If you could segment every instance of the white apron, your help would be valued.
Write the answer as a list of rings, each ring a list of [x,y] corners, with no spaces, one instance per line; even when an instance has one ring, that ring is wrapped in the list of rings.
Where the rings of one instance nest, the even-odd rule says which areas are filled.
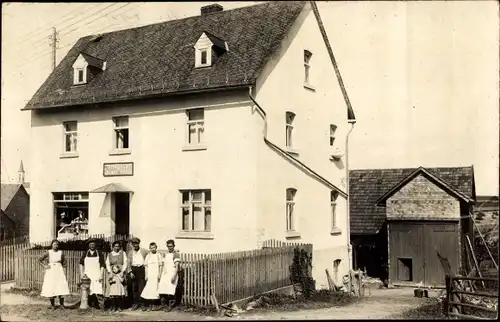
[[[84,273],[91,281],[90,285],[89,294],[90,295],[96,294],[101,295],[103,294],[102,282],[98,281],[102,277],[101,273],[101,269],[99,261],[99,256],[94,257],[90,257],[86,256],[84,262]]]
[[[41,293],[40,296],[49,298],[51,297],[68,295],[70,294],[68,285],[66,277],[62,266],[61,261],[62,252],[60,251],[54,252],[53,250],[49,250],[49,268],[45,272]]]
[[[178,280],[178,274],[175,278],[174,282],[173,284],[171,280],[173,276],[175,269],[175,262],[179,261],[176,259],[174,263],[174,253],[166,253],[163,262],[164,260],[163,270],[161,278],[159,285],[159,294],[175,295],[175,292]]]
[[[159,274],[159,266],[162,259],[158,253],[154,254],[150,253],[146,256],[145,260],[147,267],[146,267],[148,279],[141,295],[142,298],[150,300],[159,299],[158,285],[159,286],[158,278]]]

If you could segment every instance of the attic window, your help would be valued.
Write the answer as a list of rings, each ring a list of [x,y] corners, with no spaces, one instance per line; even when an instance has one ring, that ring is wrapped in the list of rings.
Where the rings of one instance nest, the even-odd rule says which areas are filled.
[[[201,58],[201,65],[207,65],[207,58],[208,50],[206,49],[202,49],[204,50],[200,50]]]
[[[228,46],[226,42],[222,39],[208,32],[203,32],[194,45],[195,53],[195,68],[208,67],[213,65],[221,55],[228,51]]]
[[[78,74],[78,78],[77,82],[79,83],[83,83],[84,81],[84,73],[83,69],[77,69]]]
[[[86,83],[86,68],[84,67],[82,68],[75,68],[74,71],[74,83],[75,85],[84,84]]]

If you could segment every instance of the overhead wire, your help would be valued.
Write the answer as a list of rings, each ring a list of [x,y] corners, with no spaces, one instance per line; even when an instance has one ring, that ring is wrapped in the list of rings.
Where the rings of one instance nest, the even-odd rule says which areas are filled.
[[[58,29],[58,32],[60,32],[77,24],[83,21],[96,15],[96,14],[101,12],[113,6],[119,4],[117,3],[113,3],[102,9],[100,9],[88,15],[84,18],[79,20],[68,26]],[[31,45],[32,46],[42,42],[46,40],[47,39],[42,39],[40,40],[35,42],[29,45]]]
[[[72,19],[74,19],[78,17],[78,15],[71,14],[74,13],[81,12],[82,8],[83,8],[90,5],[92,9],[93,8],[99,6],[104,5],[103,3],[93,4],[91,4],[87,3],[78,7],[78,9],[75,9],[71,11],[67,14],[59,18],[59,20],[53,21],[51,21],[24,35],[19,38],[19,42],[23,42],[27,40],[32,39],[38,36],[41,36],[55,25],[61,24]],[[66,17],[68,17],[62,21],[58,21]]]
[[[100,16],[93,20],[88,22],[85,24],[81,26],[75,28],[71,30],[66,33],[63,33],[61,36],[67,35],[74,31],[78,29],[86,26],[89,25],[95,21],[104,17],[106,17],[110,14],[114,14],[118,11],[127,6],[131,4],[129,3],[128,3],[113,11]],[[52,53],[51,49],[49,51],[44,53],[40,53],[40,55],[34,55],[28,58],[20,64],[19,63],[18,67],[21,67],[29,63],[30,61],[38,59],[46,56]],[[142,5],[142,3],[137,4],[128,10],[119,13],[121,14],[125,13]],[[73,44],[69,42],[69,44],[62,47],[57,48],[59,49],[63,49]]]

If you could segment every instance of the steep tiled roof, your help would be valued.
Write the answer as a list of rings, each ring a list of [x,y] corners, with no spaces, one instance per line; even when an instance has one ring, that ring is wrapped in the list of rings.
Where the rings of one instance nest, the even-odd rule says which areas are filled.
[[[1,184],[1,188],[0,192],[1,198],[0,197],[1,204],[1,208],[4,212],[9,205],[12,199],[15,195],[19,189],[21,185],[19,184]]]
[[[265,64],[281,43],[292,24],[304,7],[305,2],[272,1],[267,3],[161,23],[103,34],[99,37],[88,36],[80,39],[56,68],[28,103],[25,109],[36,109],[63,106],[110,102],[201,90],[228,88],[254,84]],[[194,69],[194,45],[203,32],[216,35],[228,43],[229,50],[220,57],[211,68]],[[72,86],[73,74],[72,65],[81,52],[106,62],[106,70],[100,73],[85,86]]]
[[[349,185],[350,201],[350,229],[352,234],[374,234],[381,229],[386,219],[386,207],[375,207],[376,201],[418,168],[401,168],[399,169],[378,169],[356,170],[350,171]],[[475,193],[473,167],[452,167],[446,168],[424,168],[458,191],[465,195],[475,199]]]

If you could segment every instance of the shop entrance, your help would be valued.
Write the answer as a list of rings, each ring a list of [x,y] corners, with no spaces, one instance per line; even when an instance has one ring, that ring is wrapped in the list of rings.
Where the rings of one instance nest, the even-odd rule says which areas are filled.
[[[130,230],[130,193],[126,192],[114,192],[114,198],[115,229],[115,233],[119,235],[125,235],[129,234]]]

